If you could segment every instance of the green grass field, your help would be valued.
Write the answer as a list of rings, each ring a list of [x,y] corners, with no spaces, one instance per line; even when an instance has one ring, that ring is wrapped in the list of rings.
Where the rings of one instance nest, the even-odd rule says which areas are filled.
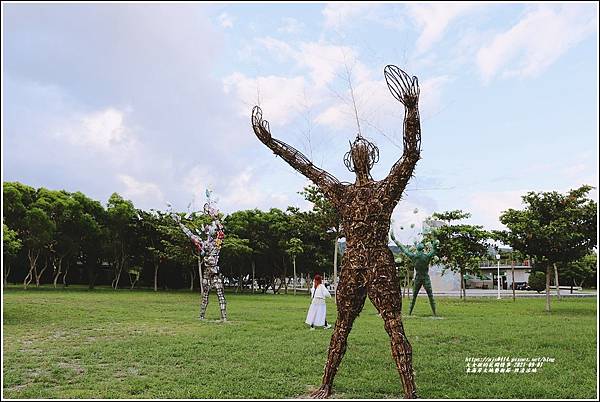
[[[227,294],[230,323],[215,322],[219,315],[215,295],[211,295],[206,322],[198,321],[199,295],[186,292],[127,291],[70,289],[66,290],[8,288],[3,295],[4,398],[303,398],[320,383],[331,330],[309,331],[303,324],[309,301],[308,296]],[[496,300],[490,297],[464,301],[438,297],[440,319],[431,319],[426,299],[419,298],[413,317],[405,317],[405,329],[413,348],[415,373],[420,398],[596,398],[596,298],[554,300],[552,314],[544,313],[544,299]],[[389,339],[373,306],[367,302],[351,333],[347,352],[334,383],[334,398],[396,398],[401,396],[401,385],[390,354]],[[466,374],[465,357],[552,357],[556,362],[546,364],[536,373]],[[335,307],[332,302],[328,306],[329,321],[335,321]]]

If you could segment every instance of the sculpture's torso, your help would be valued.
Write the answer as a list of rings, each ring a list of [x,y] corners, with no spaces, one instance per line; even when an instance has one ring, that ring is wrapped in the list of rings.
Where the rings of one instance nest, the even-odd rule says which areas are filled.
[[[416,276],[423,277],[429,275],[428,270],[429,272],[429,264],[432,257],[422,251],[418,251],[411,259],[414,265],[416,273]]]
[[[380,189],[382,182],[371,181],[362,185],[353,184],[345,186],[339,197],[337,204],[346,238],[346,250],[344,255],[345,267],[352,269],[361,269],[373,267],[375,262],[385,261],[393,265],[393,258],[388,246],[388,235],[391,216],[394,206],[382,199]]]

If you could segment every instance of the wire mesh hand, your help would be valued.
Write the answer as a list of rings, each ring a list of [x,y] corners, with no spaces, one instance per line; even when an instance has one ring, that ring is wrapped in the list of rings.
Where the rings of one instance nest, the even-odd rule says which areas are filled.
[[[405,72],[396,66],[394,65],[387,65],[384,69],[384,75],[389,89],[393,96],[406,107],[409,108],[416,107],[419,98],[420,90],[417,77],[415,76],[411,77]]]
[[[271,136],[269,123],[267,120],[263,120],[261,107],[255,106],[252,111],[252,123],[253,129],[256,135],[260,140],[262,142],[266,144],[271,140]]]

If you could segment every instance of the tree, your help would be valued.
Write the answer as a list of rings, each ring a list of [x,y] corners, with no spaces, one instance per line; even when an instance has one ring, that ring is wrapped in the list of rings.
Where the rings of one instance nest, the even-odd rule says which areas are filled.
[[[29,186],[16,182],[5,182],[3,186],[3,213],[4,221],[7,225],[18,233],[24,230],[23,225],[24,218],[27,211],[36,198],[36,190]]]
[[[334,283],[337,279],[337,257],[338,253],[337,246],[339,238],[343,237],[343,229],[340,216],[337,210],[325,196],[321,189],[316,186],[311,184],[303,189],[305,190],[299,193],[304,196],[305,199],[313,204],[312,212],[306,216],[315,223],[315,227],[320,235],[321,239],[329,244],[333,243],[333,252]]]
[[[52,276],[55,289],[60,276],[67,273],[70,263],[70,259],[76,256],[79,250],[80,246],[82,227],[80,226],[81,222],[81,207],[78,202],[71,194],[65,191],[55,191],[44,189],[39,189],[37,199],[34,204],[44,210],[54,225],[55,229],[51,252],[49,256],[49,260],[53,268]],[[65,263],[66,268],[63,272],[63,263]]]
[[[134,266],[128,270],[128,272],[130,279],[131,286],[130,289],[134,289],[135,285],[136,285],[140,278],[141,273],[143,269],[143,268],[138,266]]]
[[[287,254],[291,257],[293,265],[293,287],[294,295],[296,295],[296,281],[297,277],[296,266],[296,257],[303,252],[303,245],[302,240],[294,237],[289,240],[286,245],[286,250]]]
[[[3,185],[3,221],[10,229],[15,231],[25,247],[22,250],[29,250],[24,243],[28,230],[26,226],[25,216],[32,203],[36,200],[36,189],[18,182],[5,182]],[[21,264],[11,264],[11,271],[14,277],[18,278],[21,273],[23,278],[29,271],[21,272],[15,272],[14,269],[28,265],[24,260]]]
[[[112,264],[114,273],[113,280],[111,285],[114,290],[118,288],[121,275],[127,264],[129,259],[129,252],[134,242],[134,229],[137,218],[137,213],[132,202],[124,199],[116,193],[113,193],[109,199],[107,204],[108,224],[110,232],[110,238],[112,250]]]
[[[534,258],[534,270],[541,270],[546,272],[546,311],[550,311],[550,285],[553,268],[563,267],[581,258],[592,250],[596,246],[597,214],[597,203],[586,196],[593,187],[585,185],[577,189],[571,190],[565,194],[554,191],[550,192],[530,192],[522,197],[525,208],[521,210],[510,209],[501,213],[500,220],[509,230],[498,232],[504,242],[522,253]]]
[[[185,275],[189,276],[190,284],[189,290],[194,291],[194,282],[199,268],[198,263],[198,258],[194,253],[194,248],[190,243],[189,239],[172,220],[171,217],[165,216],[166,221],[165,225],[160,228],[165,230],[161,241],[163,253],[166,259],[165,263],[169,264],[173,267],[181,267]],[[175,272],[172,268],[170,272]]]
[[[445,269],[449,269],[460,274],[461,287],[461,298],[466,298],[465,280],[464,278],[465,274],[479,274],[479,262],[487,253],[489,246],[490,233],[484,230],[482,226],[462,224],[451,224],[451,222],[457,221],[469,218],[471,215],[460,210],[453,210],[440,213],[434,213],[431,218],[445,222],[445,224],[433,230],[425,235],[425,240],[430,241],[436,238],[440,242],[437,255],[444,265]]]
[[[18,235],[16,231],[10,229],[7,225],[3,223],[3,256],[4,260],[3,269],[3,283],[5,287],[7,284],[8,277],[10,274],[11,268],[11,264],[17,256],[18,253],[22,246],[22,242],[18,237]]]
[[[165,216],[158,211],[152,210],[149,213],[138,209],[137,214],[139,219],[137,228],[136,239],[141,243],[139,248],[140,254],[144,251],[148,255],[154,270],[153,284],[155,293],[158,289],[158,274],[161,263],[167,259],[165,251],[165,246],[162,241],[169,230],[164,226],[171,224],[165,221],[172,218]],[[141,269],[138,269],[138,280]]]
[[[253,250],[249,245],[250,241],[247,239],[240,238],[234,234],[227,234],[224,239],[221,251],[221,265],[222,271],[229,271],[230,277],[237,275],[237,281],[238,285],[235,292],[239,291],[243,292],[243,279],[247,272],[244,268],[245,264],[251,258]]]
[[[268,229],[264,217],[264,213],[257,209],[251,210],[237,211],[227,216],[224,220],[224,224],[226,236],[236,236],[237,238],[249,240],[246,246],[251,249],[250,256],[251,272],[252,278],[251,287],[253,294],[256,280],[256,263],[262,259],[263,253],[267,248],[265,238]]]
[[[52,248],[54,233],[56,228],[53,222],[41,208],[37,207],[33,207],[26,212],[24,221],[26,230],[24,240],[26,246],[28,251],[29,271],[23,282],[25,290],[34,278],[36,282],[36,286],[39,286],[41,278],[48,266],[48,258]],[[38,260],[41,255],[44,259],[44,267],[38,271]]]
[[[571,287],[570,292],[573,293],[573,287],[576,286],[582,287],[586,284],[595,284],[597,275],[597,257],[596,253],[592,252],[573,262],[568,264],[561,269],[563,278],[569,283]]]
[[[97,275],[97,269],[103,259],[108,258],[110,254],[109,235],[107,224],[107,213],[100,202],[89,198],[80,192],[76,192],[71,195],[79,206],[77,222],[77,232],[79,235],[79,248],[77,252],[76,259],[81,262],[87,274],[87,282],[89,290],[94,288]],[[67,286],[67,277],[69,269],[69,265],[67,265],[63,278],[63,286]]]

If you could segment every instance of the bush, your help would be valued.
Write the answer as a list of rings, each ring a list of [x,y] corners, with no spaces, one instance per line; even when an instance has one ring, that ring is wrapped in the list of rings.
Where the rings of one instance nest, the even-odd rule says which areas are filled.
[[[529,285],[531,289],[536,291],[539,293],[546,288],[546,275],[542,272],[532,272],[529,277],[528,281],[528,285]]]

